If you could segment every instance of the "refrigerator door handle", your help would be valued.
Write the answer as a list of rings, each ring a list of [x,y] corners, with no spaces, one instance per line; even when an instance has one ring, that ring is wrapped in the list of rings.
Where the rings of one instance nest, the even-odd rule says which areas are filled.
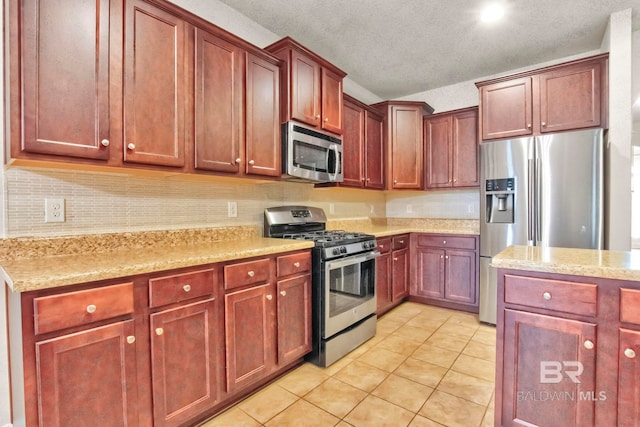
[[[534,198],[535,190],[535,160],[529,158],[528,163],[528,197],[527,210],[528,208],[527,217],[527,237],[528,245],[533,245],[535,236],[534,235],[535,213],[535,196]]]
[[[543,199],[542,201],[542,181],[543,177],[542,168],[542,162],[540,158],[536,159],[535,184],[536,189],[535,202],[535,246],[543,246],[542,239],[543,234],[542,225]]]

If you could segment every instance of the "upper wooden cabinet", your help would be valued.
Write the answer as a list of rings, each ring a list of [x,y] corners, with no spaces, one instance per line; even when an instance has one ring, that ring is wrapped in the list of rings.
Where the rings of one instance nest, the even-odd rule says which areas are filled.
[[[386,189],[423,189],[423,164],[423,116],[430,115],[434,109],[424,102],[400,101],[387,101],[371,105],[384,116],[384,142],[386,149]]]
[[[357,100],[345,94],[344,99],[343,163],[343,172],[344,180],[341,186],[378,189],[384,189],[384,146],[382,138],[383,119],[376,111]]]
[[[13,156],[39,154],[103,160],[108,160],[111,152],[112,139],[119,140],[117,133],[113,135],[110,123],[113,116],[110,106],[110,96],[118,96],[117,92],[110,94],[110,80],[117,77],[111,72],[112,62],[112,49],[118,51],[118,43],[110,43],[110,19],[117,21],[117,11],[112,11],[109,0],[88,0],[52,2],[40,0],[30,0],[12,4],[10,24],[12,28],[10,53],[11,67],[11,143]],[[81,16],[86,18],[84,22],[77,22]],[[21,52],[17,48],[21,41]]]
[[[600,55],[501,78],[475,83],[480,92],[480,115],[482,140],[486,140],[529,135],[539,135],[544,133],[592,127],[607,127],[608,107],[608,54]]]
[[[343,79],[347,74],[289,37],[285,37],[279,41],[264,48],[285,62],[282,72],[281,111],[281,122],[296,120],[317,128],[341,135],[343,131]]]
[[[425,189],[469,187],[479,186],[478,159],[478,142],[477,138],[478,120],[478,111],[476,107],[442,113],[425,117],[424,122],[425,159]]]

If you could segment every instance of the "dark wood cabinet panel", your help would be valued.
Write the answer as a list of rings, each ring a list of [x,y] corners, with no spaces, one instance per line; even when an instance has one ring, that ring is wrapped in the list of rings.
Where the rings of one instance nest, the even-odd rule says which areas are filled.
[[[326,68],[322,68],[321,78],[322,108],[321,125],[324,130],[338,134],[342,134],[343,128],[343,75],[332,71]]]
[[[365,184],[367,188],[378,189],[385,189],[385,148],[383,140],[383,119],[379,116],[367,110],[365,124],[365,154],[366,176]]]
[[[418,280],[414,281],[415,287],[414,294],[418,296],[443,299],[445,298],[445,265],[444,261],[445,251],[441,249],[433,248],[418,248],[416,251],[416,257]]]
[[[272,285],[265,284],[231,293],[225,294],[225,331],[227,378],[227,390],[231,393],[238,391],[268,374],[275,363],[275,344],[274,330],[275,324],[271,308],[274,297]]]
[[[195,92],[194,96],[195,126],[195,168],[199,169],[235,173],[239,173],[244,156],[243,141],[243,124],[244,52],[240,48],[201,29],[195,27]]]
[[[124,67],[125,71],[124,98],[124,161],[129,162],[164,166],[183,167],[185,162],[185,111],[184,104],[186,79],[184,55],[185,51],[185,21],[165,10],[140,0],[132,0],[126,3],[125,18],[125,44]]]
[[[640,361],[638,357],[640,353],[640,331],[625,329],[619,329],[619,347],[618,352],[619,356],[618,379],[618,405],[617,409],[618,419],[617,425],[621,427],[625,426],[634,427],[640,426],[640,407],[637,402],[640,397]]]
[[[277,281],[277,330],[278,364],[284,366],[302,357],[311,350],[311,274],[306,274]]]
[[[569,66],[539,75],[540,129],[541,133],[600,126],[601,120],[601,77],[604,64],[600,61]]]
[[[175,426],[180,425],[212,407],[221,400],[224,370],[222,326],[217,324],[217,303],[215,299],[204,301],[151,314],[150,319],[152,378],[154,426]]]
[[[582,392],[584,397],[594,392],[596,375],[595,367],[596,353],[592,346],[596,341],[596,325],[591,323],[538,314],[505,309],[504,314],[504,350],[502,371],[503,385],[502,396],[497,395],[496,399],[502,399],[502,409],[501,418],[496,413],[496,420],[502,420],[502,425],[568,426],[594,426],[595,400],[580,397]],[[543,399],[549,395],[558,396],[558,399]]]
[[[391,289],[392,261],[391,253],[387,252],[388,253],[382,253],[376,260],[376,291],[377,305],[376,309],[378,316],[387,311],[393,304]]]
[[[111,149],[110,110],[110,81],[111,49],[119,49],[114,45],[110,45],[110,0],[57,1],[29,0],[21,3],[22,39],[21,63],[22,79],[21,89],[13,90],[22,92],[22,138],[14,136],[13,156],[19,156],[22,152],[105,160],[109,159]],[[12,76],[12,80],[19,81],[17,76]]]
[[[317,62],[294,49],[291,53],[291,118],[316,127],[320,127],[321,115],[320,81],[321,75],[321,67]]]
[[[452,135],[451,129],[452,125],[452,119],[450,115],[444,115],[425,119],[425,133],[426,165],[426,188],[433,188],[452,187],[451,179]]]
[[[452,187],[475,187],[479,185],[479,152],[478,129],[478,109],[474,108],[470,110],[457,113],[452,116]]]
[[[476,260],[476,253],[472,251],[448,249],[445,256],[446,281],[447,285],[445,294],[445,298],[451,301],[459,302],[473,305],[478,303],[478,297],[476,293],[477,286],[475,278],[475,273],[477,269]]]
[[[392,299],[395,301],[400,301],[408,295],[409,273],[409,249],[402,249],[392,251],[392,284],[391,288],[392,294]]]
[[[486,140],[518,136],[529,135],[533,133],[532,126],[533,121],[532,110],[532,82],[530,76],[518,79],[493,84],[480,89],[482,118],[482,139]]]
[[[410,236],[407,234],[403,234],[377,239],[377,249],[381,254],[376,260],[376,291],[377,305],[376,309],[378,316],[385,313],[401,303],[408,295],[410,262],[409,255],[409,242]]]
[[[365,111],[363,107],[346,97],[345,96],[344,103],[343,153],[343,180],[342,185],[352,187],[364,187],[365,183],[365,165],[363,159],[363,154],[365,150]]]
[[[281,138],[279,116],[280,68],[274,60],[269,61],[252,54],[247,54],[246,93],[246,163],[245,174],[277,177],[281,175]]]
[[[138,415],[135,338],[133,321],[129,320],[87,330],[35,343],[37,370],[39,425],[60,427],[89,425],[107,427],[133,425],[138,424]]]

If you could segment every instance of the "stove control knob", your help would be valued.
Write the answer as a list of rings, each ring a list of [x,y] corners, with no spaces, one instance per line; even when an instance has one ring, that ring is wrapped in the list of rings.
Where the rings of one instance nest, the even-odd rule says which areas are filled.
[[[342,246],[341,248],[340,246],[340,253],[344,253],[343,254],[347,252],[347,251],[346,247]]]
[[[336,247],[337,248],[332,249],[334,250],[332,251],[334,255],[339,255],[340,253],[340,249]]]

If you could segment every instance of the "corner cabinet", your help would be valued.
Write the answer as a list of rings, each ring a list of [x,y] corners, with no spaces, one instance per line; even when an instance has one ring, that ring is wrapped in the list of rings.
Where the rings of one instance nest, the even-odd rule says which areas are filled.
[[[387,101],[371,105],[383,115],[384,133],[384,144],[386,148],[386,189],[423,189],[423,116],[431,114],[433,110],[429,105],[423,102],[399,101]]]
[[[343,163],[343,170],[344,180],[339,186],[375,189],[384,189],[384,161],[385,157],[383,139],[383,119],[377,112],[364,104],[345,94],[344,99]]]
[[[478,244],[478,236],[426,234],[415,234],[412,248],[416,266],[413,270],[412,284],[410,293],[413,300],[430,304],[473,312],[478,312],[479,265]]]
[[[264,48],[283,61],[281,103],[282,108],[281,121],[295,120],[319,129],[341,135],[343,131],[343,81],[346,73],[289,37],[286,37]]]
[[[482,139],[486,140],[531,135],[540,135],[545,133],[592,127],[607,127],[608,107],[608,54],[600,55],[501,78],[475,83],[480,92],[480,122]]]
[[[479,183],[479,146],[477,137],[478,133],[478,111],[477,107],[436,114],[424,118],[425,164],[425,189],[478,187]]]

